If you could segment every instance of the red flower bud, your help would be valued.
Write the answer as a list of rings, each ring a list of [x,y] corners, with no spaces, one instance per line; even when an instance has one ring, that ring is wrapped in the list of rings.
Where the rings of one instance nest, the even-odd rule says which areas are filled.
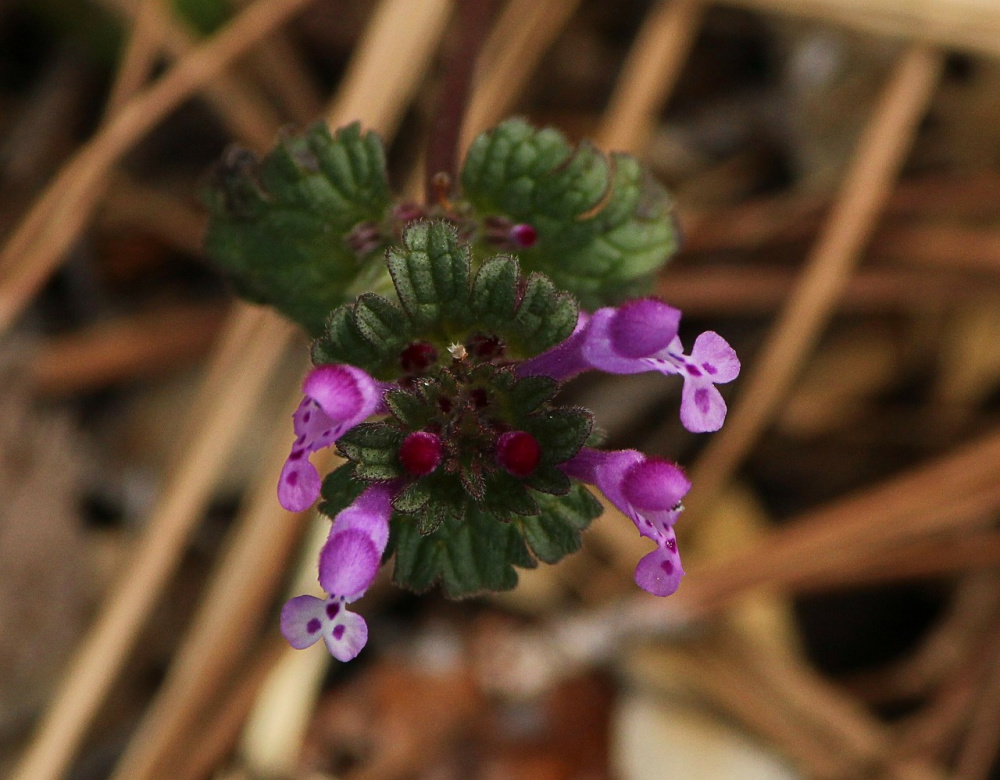
[[[532,225],[525,223],[520,223],[511,227],[510,232],[510,238],[519,248],[529,248],[535,245],[538,237],[536,229]]]
[[[399,451],[399,459],[406,471],[416,476],[424,476],[433,472],[439,464],[441,459],[442,449],[440,438],[434,434],[423,430],[409,434],[403,442]]]
[[[539,443],[531,434],[521,431],[511,431],[503,434],[499,437],[497,444],[497,457],[500,464],[510,473],[518,477],[526,477],[532,474],[537,467],[540,460],[541,450]]]

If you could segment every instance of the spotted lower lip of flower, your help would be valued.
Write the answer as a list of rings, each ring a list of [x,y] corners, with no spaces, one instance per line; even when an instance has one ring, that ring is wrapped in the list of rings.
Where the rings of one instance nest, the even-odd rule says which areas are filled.
[[[601,308],[588,319],[581,318],[575,333],[563,343],[525,363],[518,371],[522,374],[544,374],[562,382],[590,368],[614,374],[629,374],[656,371],[665,374],[678,374],[684,379],[680,415],[684,427],[693,432],[712,432],[722,427],[727,413],[726,404],[716,386],[734,380],[740,372],[740,363],[732,347],[719,334],[709,331],[698,335],[690,355],[686,355],[677,333],[680,311],[654,299],[640,299],[616,308]]]
[[[613,504],[635,524],[640,534],[656,542],[656,549],[641,559],[635,570],[635,582],[644,590],[656,596],[666,596],[676,592],[684,573],[682,568],[673,527],[681,511],[680,501],[690,488],[690,483],[679,467],[662,459],[650,457],[633,450],[605,452],[584,448],[578,455],[561,467],[569,477],[596,485]]]
[[[388,483],[370,485],[351,505],[338,514],[333,523],[330,535],[320,554],[319,573],[320,584],[329,595],[324,599],[304,595],[293,598],[286,603],[281,612],[281,629],[288,642],[297,649],[307,648],[322,637],[330,653],[341,662],[355,658],[367,642],[368,628],[363,618],[347,609],[347,605],[364,595],[377,574],[388,539],[392,497],[398,486]]]
[[[347,365],[322,365],[309,372],[303,384],[304,398],[293,416],[294,428],[297,437],[280,475],[278,487],[279,503],[289,511],[303,511],[313,504],[319,496],[321,487],[320,475],[307,458],[311,453],[331,445],[347,431],[364,421],[381,408],[383,386],[361,369]]]

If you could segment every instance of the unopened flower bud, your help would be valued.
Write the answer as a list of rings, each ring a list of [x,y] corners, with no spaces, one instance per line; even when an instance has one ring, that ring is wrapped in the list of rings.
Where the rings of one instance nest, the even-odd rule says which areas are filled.
[[[435,434],[425,431],[419,431],[410,434],[403,442],[399,451],[399,459],[406,471],[416,476],[425,476],[433,472],[441,462],[442,447],[440,438]]]
[[[541,448],[535,437],[525,431],[509,431],[500,436],[497,443],[497,457],[500,464],[511,474],[518,477],[526,477],[531,475],[539,464],[541,453]]]

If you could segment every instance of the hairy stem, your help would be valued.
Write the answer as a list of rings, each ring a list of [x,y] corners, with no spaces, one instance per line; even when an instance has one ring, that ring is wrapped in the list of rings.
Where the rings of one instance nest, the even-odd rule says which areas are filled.
[[[456,179],[459,153],[458,146],[462,122],[468,102],[477,56],[488,33],[496,11],[496,0],[460,0],[456,22],[457,40],[454,47],[447,55],[445,73],[427,152],[426,177],[426,197],[428,204],[436,201],[440,193],[439,174],[444,173],[452,184]]]

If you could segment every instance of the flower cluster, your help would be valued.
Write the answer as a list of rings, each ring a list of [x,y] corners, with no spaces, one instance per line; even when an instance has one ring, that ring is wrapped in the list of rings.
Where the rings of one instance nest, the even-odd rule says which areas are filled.
[[[306,647],[322,637],[334,658],[350,661],[367,642],[367,624],[346,607],[369,589],[387,552],[396,551],[396,580],[420,590],[440,579],[452,595],[512,586],[510,565],[535,566],[531,553],[549,563],[570,551],[593,512],[581,483],[596,486],[656,547],[636,565],[635,582],[647,592],[663,597],[676,591],[683,573],[673,527],[690,484],[678,465],[634,451],[602,451],[589,446],[592,418],[587,411],[559,406],[552,400],[562,383],[588,370],[627,374],[651,371],[682,376],[681,422],[692,432],[715,431],[723,424],[727,407],[715,385],[734,380],[741,366],[731,346],[715,332],[702,333],[686,355],[678,335],[681,312],[652,297],[584,314],[540,276],[522,280],[510,258],[484,263],[473,281],[467,283],[468,263],[442,223],[423,223],[407,231],[405,261],[389,262],[402,309],[375,295],[332,315],[329,335],[313,349],[319,365],[305,378],[303,401],[294,416],[295,441],[278,483],[278,499],[286,509],[302,512],[323,494],[334,522],[319,561],[319,580],[327,599],[299,596],[284,605],[281,631],[295,648]],[[308,458],[311,453],[334,444],[350,462],[336,473],[350,495],[331,496]],[[425,257],[434,256],[433,241],[442,242],[452,258],[446,272]],[[558,319],[567,321],[545,339],[537,335]]]

